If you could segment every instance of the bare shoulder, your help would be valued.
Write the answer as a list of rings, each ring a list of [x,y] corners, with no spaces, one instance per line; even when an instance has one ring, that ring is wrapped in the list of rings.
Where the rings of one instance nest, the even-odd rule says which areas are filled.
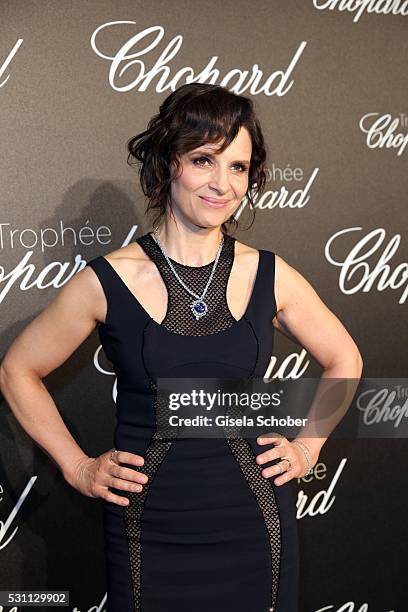
[[[156,267],[151,259],[147,255],[141,246],[138,243],[134,242],[103,255],[104,257],[126,282],[133,280],[136,276],[139,282],[143,282],[144,276],[150,276],[156,272]]]
[[[103,255],[106,259],[116,267],[118,266],[123,267],[130,263],[134,265],[140,265],[144,262],[149,261],[149,259],[144,251],[137,242],[132,242],[131,244],[124,246]]]
[[[103,256],[128,288],[130,292],[150,315],[156,320],[162,320],[163,316],[163,306],[166,302],[167,298],[166,290],[160,277],[160,273],[154,261],[150,259],[143,249],[136,241],[130,244],[110,252]],[[102,289],[100,289],[99,302],[99,320],[106,321],[107,307],[107,303]]]
[[[235,256],[241,267],[241,264],[243,268],[254,267],[256,269],[258,261],[258,249],[252,247],[236,240],[235,241]]]

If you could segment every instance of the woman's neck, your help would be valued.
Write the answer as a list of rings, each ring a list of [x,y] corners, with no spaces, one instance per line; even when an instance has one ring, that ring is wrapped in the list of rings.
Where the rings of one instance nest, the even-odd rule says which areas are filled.
[[[222,234],[221,227],[215,227],[205,233],[189,230],[185,228],[180,228],[171,227],[167,224],[162,224],[157,230],[157,234],[162,247],[169,258],[181,264],[189,266],[204,266],[214,260],[222,238]]]

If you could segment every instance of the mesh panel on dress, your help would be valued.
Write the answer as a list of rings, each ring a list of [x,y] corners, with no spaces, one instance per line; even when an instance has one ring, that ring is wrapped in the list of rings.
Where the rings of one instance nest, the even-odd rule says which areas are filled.
[[[225,425],[224,431],[227,442],[240,467],[242,472],[250,487],[262,514],[268,533],[271,556],[272,580],[269,612],[281,612],[276,610],[276,606],[279,584],[282,543],[282,539],[280,519],[275,493],[271,480],[262,476],[263,466],[256,463],[256,458],[248,441],[240,435],[240,427]],[[228,416],[239,421],[243,416],[242,406],[232,405],[227,412]]]
[[[227,301],[227,286],[234,259],[234,238],[224,233],[224,242],[211,283],[203,299],[207,306],[207,313],[197,320],[191,310],[190,305],[196,298],[187,292],[175,276],[158,245],[151,234],[147,233],[137,240],[148,256],[157,266],[161,274],[167,290],[168,299],[167,312],[161,324],[171,331],[178,334],[199,336],[217,333],[231,327],[236,321],[229,309]],[[201,295],[209,279],[214,262],[198,267],[181,264],[170,258],[177,273],[186,285],[197,295]]]
[[[158,427],[152,437],[144,456],[144,465],[138,467],[137,471],[148,475],[148,482],[144,484],[141,492],[123,492],[129,500],[129,505],[124,507],[124,515],[128,542],[132,582],[134,606],[134,612],[141,612],[141,569],[142,561],[141,520],[146,497],[152,484],[157,471],[172,445],[172,439],[177,437],[177,429],[168,426],[167,395],[162,396],[154,382],[150,380],[150,387],[155,397],[154,405],[156,422]]]

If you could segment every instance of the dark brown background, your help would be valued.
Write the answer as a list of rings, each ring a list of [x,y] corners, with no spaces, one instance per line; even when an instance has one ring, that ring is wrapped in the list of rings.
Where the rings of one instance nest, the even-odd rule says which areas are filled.
[[[255,63],[263,73],[261,86],[274,70],[286,70],[302,40],[307,43],[291,74],[292,86],[284,96],[244,93],[254,99],[270,152],[269,166],[302,168],[303,180],[282,183],[290,191],[305,187],[316,167],[318,171],[304,208],[256,209],[256,220],[250,231],[237,233],[237,238],[251,246],[273,250],[303,274],[355,339],[364,358],[364,377],[403,377],[407,370],[406,346],[407,330],[406,303],[398,304],[404,288],[379,290],[375,282],[370,290],[345,295],[339,288],[340,268],[331,264],[325,256],[326,244],[336,232],[353,227],[362,228],[335,241],[331,254],[343,260],[356,242],[381,227],[386,239],[367,261],[372,269],[388,243],[398,233],[402,240],[390,263],[391,271],[407,260],[407,150],[399,157],[395,149],[369,148],[358,122],[367,113],[398,115],[407,112],[408,20],[401,16],[364,13],[355,24],[353,12],[316,9],[312,0],[202,1],[48,1],[18,2],[0,1],[0,66],[20,37],[24,41],[0,79],[10,78],[0,89],[2,194],[0,222],[15,230],[58,227],[60,221],[74,228],[107,226],[111,233],[110,241],[77,244],[70,238],[43,252],[38,244],[31,249],[8,242],[4,225],[0,253],[4,276],[13,270],[30,250],[35,269],[31,283],[50,262],[68,262],[72,272],[75,256],[85,261],[114,249],[150,229],[143,215],[144,202],[135,171],[126,164],[126,140],[144,128],[170,90],[156,92],[157,76],[145,90],[115,91],[109,83],[110,61],[99,57],[91,47],[91,36],[98,27],[112,21],[135,21],[102,30],[96,38],[98,49],[112,57],[131,36],[154,25],[164,28],[163,38],[154,49],[140,58],[149,70],[174,36],[182,35],[182,46],[170,63],[169,81],[181,67],[191,66],[196,77],[215,55],[219,84],[230,69],[251,70]],[[356,611],[367,601],[370,611],[405,611],[408,607],[402,568],[405,564],[406,518],[405,470],[408,447],[404,439],[350,441],[328,440],[319,459],[327,468],[326,479],[292,483],[309,498],[328,488],[343,458],[347,460],[333,492],[335,500],[328,513],[299,519],[301,543],[301,611],[336,610],[347,602],[354,602]],[[100,505],[70,489],[54,466],[26,436],[3,401],[0,405],[0,520],[5,522],[32,476],[35,481],[7,535],[19,527],[11,542],[1,549],[2,560],[0,589],[65,589],[71,592],[71,609],[86,610],[102,602],[105,592]],[[74,436],[90,456],[110,449],[114,422],[114,378],[97,370],[92,360],[99,343],[95,332],[58,371],[54,371],[45,381]],[[19,278],[1,298],[1,351],[2,355],[16,335],[55,296],[56,287],[22,289]],[[274,355],[279,366],[288,355],[300,353],[303,349],[277,334]],[[134,80],[136,68],[130,68],[114,82],[121,87]],[[321,372],[311,356],[306,355],[308,377]],[[267,190],[280,190],[281,181],[269,181]],[[99,364],[112,369],[102,354]],[[396,132],[407,133],[407,126],[400,124]]]

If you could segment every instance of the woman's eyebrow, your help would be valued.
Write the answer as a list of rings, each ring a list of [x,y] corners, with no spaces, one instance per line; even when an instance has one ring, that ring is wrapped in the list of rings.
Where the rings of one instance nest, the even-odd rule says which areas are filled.
[[[203,150],[204,149],[199,149],[195,151],[195,155],[199,153],[207,155],[209,157],[214,158],[216,157],[212,152]],[[242,159],[243,160],[235,160],[231,163],[237,163],[250,164],[250,162],[251,161]]]

